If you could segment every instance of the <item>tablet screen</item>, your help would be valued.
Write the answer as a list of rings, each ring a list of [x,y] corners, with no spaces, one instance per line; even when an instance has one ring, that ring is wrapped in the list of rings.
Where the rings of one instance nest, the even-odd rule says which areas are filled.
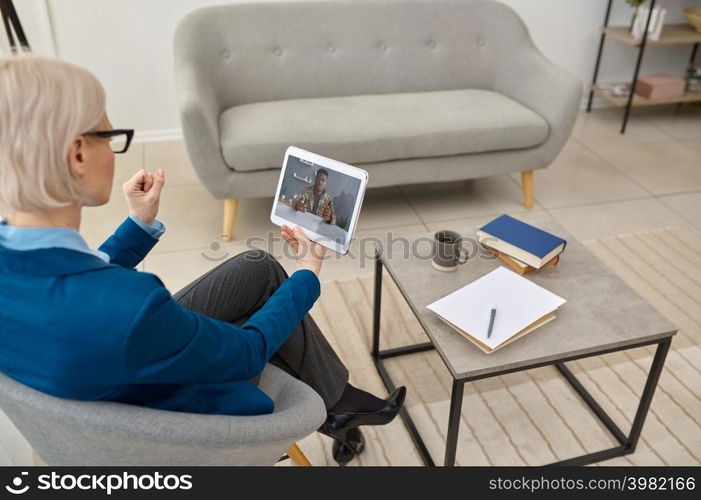
[[[361,184],[360,179],[291,155],[290,154],[280,188],[274,215],[342,245],[346,243]]]

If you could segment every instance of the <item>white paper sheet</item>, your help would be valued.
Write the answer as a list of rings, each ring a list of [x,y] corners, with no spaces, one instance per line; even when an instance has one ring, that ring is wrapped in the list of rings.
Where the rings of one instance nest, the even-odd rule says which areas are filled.
[[[509,340],[512,336],[544,316],[554,311],[567,301],[518,274],[503,267],[499,267],[493,271],[445,297],[427,306],[431,310],[446,320],[469,334],[492,349]],[[492,307],[497,309],[491,337],[487,338],[490,315]]]

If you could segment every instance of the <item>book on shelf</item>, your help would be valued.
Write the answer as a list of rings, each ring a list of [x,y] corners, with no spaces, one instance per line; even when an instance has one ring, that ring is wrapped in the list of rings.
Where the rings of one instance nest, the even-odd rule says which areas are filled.
[[[484,352],[489,354],[534,331],[555,319],[557,310],[566,300],[508,269],[504,267],[500,267],[467,285],[427,306],[432,311],[443,321]],[[491,332],[489,327],[492,309],[496,310]]]
[[[497,250],[500,254],[504,254],[521,263],[536,269],[541,269],[564,251],[566,244],[565,240],[543,230],[504,214],[483,226],[477,232],[477,236],[481,244],[491,249]]]

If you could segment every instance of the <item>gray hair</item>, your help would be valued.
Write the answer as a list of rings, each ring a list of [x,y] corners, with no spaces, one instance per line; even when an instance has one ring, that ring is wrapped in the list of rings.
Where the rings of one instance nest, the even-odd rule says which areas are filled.
[[[71,172],[68,165],[68,152],[71,142],[78,136],[97,127],[105,115],[105,94],[102,86],[95,76],[83,68],[60,60],[30,55],[21,55],[14,57],[0,58],[0,214],[8,214],[14,211],[39,211],[66,206],[83,200],[81,185]]]

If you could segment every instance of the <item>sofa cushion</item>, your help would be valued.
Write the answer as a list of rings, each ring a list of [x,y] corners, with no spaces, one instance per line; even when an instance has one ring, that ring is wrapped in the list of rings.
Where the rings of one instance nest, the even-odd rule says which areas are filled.
[[[247,104],[226,109],[220,116],[221,148],[226,163],[235,170],[250,171],[280,167],[287,147],[293,145],[352,164],[361,164],[413,158],[436,157],[535,147],[544,142],[550,132],[547,122],[532,110],[499,93],[476,89],[286,100]]]

